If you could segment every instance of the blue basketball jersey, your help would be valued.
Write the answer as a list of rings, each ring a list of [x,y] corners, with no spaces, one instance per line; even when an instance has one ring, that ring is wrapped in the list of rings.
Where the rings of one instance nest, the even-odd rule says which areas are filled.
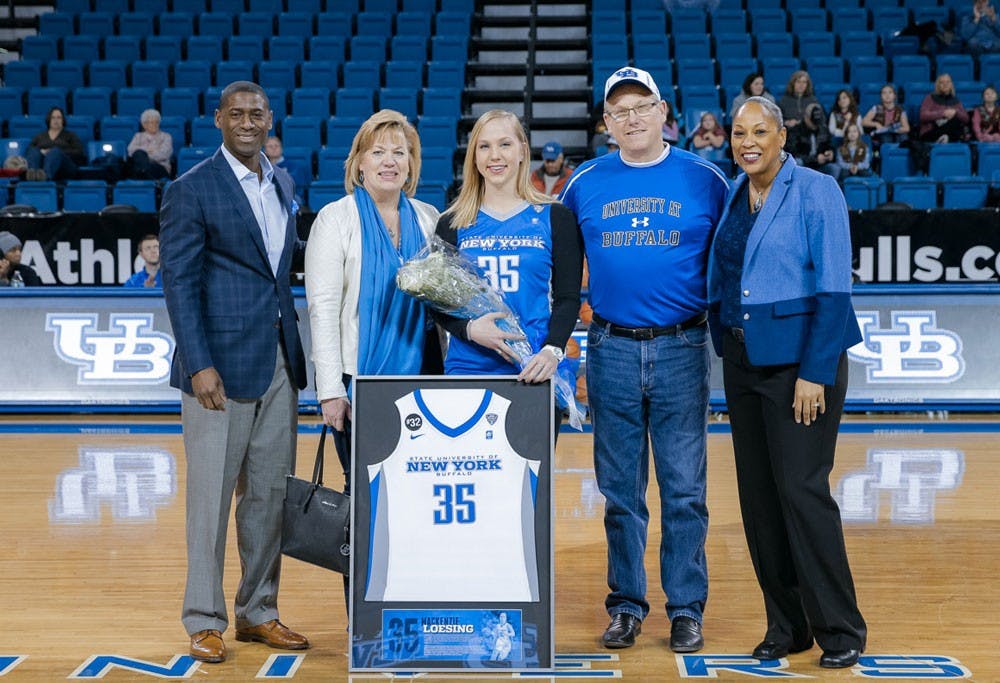
[[[718,167],[684,150],[669,146],[657,161],[637,166],[623,161],[617,152],[585,162],[578,168],[562,193],[561,201],[576,214],[582,232],[589,271],[589,298],[595,313],[612,322],[627,327],[665,326],[680,323],[707,309],[706,271],[708,250],[728,192],[728,183]]]
[[[550,217],[551,205],[536,205],[526,204],[504,217],[494,216],[481,209],[474,224],[457,230],[458,249],[473,261],[495,289],[502,291],[508,304],[518,317],[533,351],[538,352],[547,336],[551,311],[552,238]],[[486,350],[474,343],[452,336],[445,361],[446,374],[517,374],[519,370],[495,353]]]

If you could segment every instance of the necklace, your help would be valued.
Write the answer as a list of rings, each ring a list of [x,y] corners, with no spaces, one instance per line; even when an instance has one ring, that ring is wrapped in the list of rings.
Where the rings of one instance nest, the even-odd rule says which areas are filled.
[[[753,203],[752,208],[752,213],[758,213],[762,207],[763,201],[763,193],[755,188],[754,189],[751,183],[751,187],[756,193],[757,191],[757,196]]]

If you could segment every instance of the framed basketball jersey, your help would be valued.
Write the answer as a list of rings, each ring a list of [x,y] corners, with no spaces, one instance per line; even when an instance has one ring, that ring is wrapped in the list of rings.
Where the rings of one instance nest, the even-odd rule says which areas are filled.
[[[359,377],[355,380],[353,409],[351,627],[351,671],[467,671],[471,669],[539,670],[553,667],[552,552],[551,527],[552,390],[550,384],[529,385],[496,375],[475,377]]]

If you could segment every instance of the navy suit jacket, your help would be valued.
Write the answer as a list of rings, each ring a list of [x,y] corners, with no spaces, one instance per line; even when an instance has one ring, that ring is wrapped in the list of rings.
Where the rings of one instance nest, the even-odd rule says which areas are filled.
[[[191,377],[199,371],[212,366],[219,372],[228,398],[255,399],[264,394],[273,378],[279,335],[283,338],[292,374],[299,389],[306,386],[306,369],[290,282],[290,271],[294,263],[301,267],[305,246],[297,237],[292,207],[293,183],[286,171],[275,167],[274,176],[280,198],[288,214],[284,246],[276,276],[272,273],[261,231],[248,201],[221,149],[211,158],[201,162],[168,186],[163,198],[160,214],[161,268],[166,305],[177,344],[171,370],[171,385],[192,394]]]
[[[831,386],[835,381],[840,353],[862,340],[851,298],[852,281],[850,228],[846,203],[840,187],[832,177],[800,166],[789,155],[773,182],[772,189],[750,233],[745,252],[740,290],[747,355],[753,364],[762,366],[799,363],[800,378]],[[708,279],[709,319],[715,350],[721,355],[722,334],[719,312],[722,289],[721,274],[715,263],[714,244],[709,256]],[[743,173],[736,180],[719,225],[723,226],[743,185],[749,180]],[[717,229],[715,239],[724,233]]]

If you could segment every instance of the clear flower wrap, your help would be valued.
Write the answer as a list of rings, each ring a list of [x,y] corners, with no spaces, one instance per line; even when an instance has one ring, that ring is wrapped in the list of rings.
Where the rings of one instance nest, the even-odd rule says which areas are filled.
[[[522,369],[534,354],[518,318],[507,303],[502,292],[493,289],[474,263],[451,245],[433,235],[425,247],[399,269],[396,278],[398,288],[443,313],[456,317],[471,320],[493,312],[503,313],[505,317],[497,319],[496,323],[503,331],[520,335],[522,339],[505,341],[518,359],[518,364]],[[567,411],[570,425],[581,431],[585,410],[575,399],[575,383],[568,380],[566,376],[575,377],[571,370],[561,372],[565,359],[552,377],[558,406]]]

